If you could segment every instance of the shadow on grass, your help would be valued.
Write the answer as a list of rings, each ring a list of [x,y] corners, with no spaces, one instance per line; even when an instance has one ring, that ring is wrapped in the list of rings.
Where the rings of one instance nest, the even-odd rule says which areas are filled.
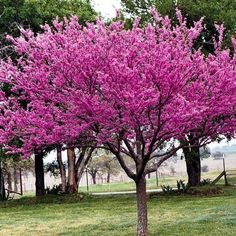
[[[65,194],[57,195],[49,194],[41,197],[29,196],[19,198],[6,201],[0,202],[0,208],[10,208],[24,206],[35,206],[43,204],[53,205],[60,204],[76,204],[81,202],[84,206],[86,202],[88,204],[103,202],[106,201],[115,202],[119,199],[120,201],[125,203],[128,199],[129,200],[133,201],[135,199],[135,195],[119,195],[111,196],[113,195],[107,196],[94,196],[90,194],[84,193],[78,193],[76,194]]]
[[[31,196],[23,197],[17,199],[7,200],[9,201],[0,202],[0,208],[4,208],[15,207],[21,205],[29,206],[33,205],[44,204],[66,204],[77,203],[84,200],[88,200],[93,196],[91,196],[87,194],[83,194],[79,193],[80,194],[70,194],[54,195],[50,194],[45,196],[39,197],[35,197]]]
[[[76,204],[80,202],[85,206],[88,204],[99,204],[99,202],[103,203],[107,201],[116,203],[118,199],[121,204],[126,204],[130,201],[135,202],[136,197],[135,194],[120,195],[116,195],[96,196],[90,194],[84,193],[79,193],[77,194],[68,194],[54,195],[50,194],[42,197],[35,197],[29,196],[11,200],[0,202],[0,208],[7,208],[27,206],[35,206],[43,204],[55,205],[58,204]],[[158,193],[148,194],[148,200],[153,201],[167,202],[171,201],[175,202],[176,200],[179,202],[186,201],[192,201],[200,197],[209,197],[229,196],[235,194],[236,186],[225,186],[220,185],[216,186],[205,186],[197,188],[194,190],[193,194],[189,193],[185,194],[177,194],[179,193],[168,194]],[[217,190],[215,193],[215,188]]]

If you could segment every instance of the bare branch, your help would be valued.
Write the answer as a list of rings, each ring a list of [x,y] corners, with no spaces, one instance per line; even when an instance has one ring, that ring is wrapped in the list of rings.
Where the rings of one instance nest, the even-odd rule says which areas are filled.
[[[106,143],[110,150],[117,158],[121,166],[129,177],[134,180],[136,179],[136,174],[133,173],[132,170],[128,169],[130,168],[128,167],[120,154],[119,146],[118,149],[113,145],[110,143]]]

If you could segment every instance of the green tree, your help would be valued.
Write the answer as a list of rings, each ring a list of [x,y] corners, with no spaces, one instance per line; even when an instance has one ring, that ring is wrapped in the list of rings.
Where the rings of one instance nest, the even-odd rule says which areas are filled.
[[[17,157],[8,158],[10,157],[8,155],[7,158],[2,161],[4,177],[6,181],[8,191],[9,190],[13,190],[16,192],[19,192],[18,186],[17,186],[19,182],[19,174],[20,170],[25,173],[30,172],[34,172],[34,162],[32,158],[25,159],[21,160]],[[14,185],[14,190],[13,188],[13,183]]]
[[[198,42],[198,46],[203,46],[206,52],[212,52],[213,47],[212,36],[217,34],[215,27],[215,23],[221,24],[223,23],[226,29],[225,34],[225,44],[230,47],[230,39],[232,35],[235,35],[236,29],[236,1],[232,0],[177,0],[179,1],[173,0],[121,0],[123,8],[123,13],[128,13],[129,19],[128,21],[131,21],[137,16],[141,17],[141,23],[143,24],[150,21],[150,7],[155,6],[158,10],[160,14],[164,15],[168,15],[173,20],[175,20],[175,10],[176,8],[180,9],[185,16],[187,16],[188,22],[189,25],[193,25],[195,21],[199,20],[200,16],[204,16],[205,29],[202,34],[202,36]]]
[[[0,200],[6,200],[7,196],[6,198],[5,187],[4,170],[4,164],[7,160],[9,158],[16,158],[16,156],[12,155],[10,155],[6,154],[6,153],[3,147],[1,145],[0,150]]]
[[[91,176],[93,181],[93,184],[96,184],[96,179],[97,175],[103,176],[106,175],[106,182],[109,183],[112,175],[115,176],[119,174],[120,170],[120,166],[116,159],[111,152],[103,150],[97,149],[94,156],[91,159],[88,164],[88,172]]]
[[[83,24],[87,21],[94,21],[97,14],[91,5],[89,0],[49,0],[0,0],[0,44],[2,57],[7,51],[9,54],[9,50],[8,46],[6,51],[6,47],[8,44],[4,37],[8,34],[15,36],[19,36],[20,30],[19,32],[20,26],[27,27],[31,28],[35,33],[41,31],[40,25],[46,23],[50,24],[52,20],[56,17],[68,17],[72,15],[77,15],[81,23]]]
[[[97,180],[97,175],[101,170],[101,166],[100,161],[98,156],[93,156],[91,160],[89,162],[87,168],[88,173],[90,174],[92,178],[93,184],[96,184],[97,183],[96,178]]]
[[[118,175],[120,171],[120,167],[119,164],[114,156],[108,151],[104,151],[104,153],[99,157],[100,163],[99,161],[101,173],[106,175],[106,182],[109,183],[110,183],[110,179],[112,175],[115,176],[117,176]]]

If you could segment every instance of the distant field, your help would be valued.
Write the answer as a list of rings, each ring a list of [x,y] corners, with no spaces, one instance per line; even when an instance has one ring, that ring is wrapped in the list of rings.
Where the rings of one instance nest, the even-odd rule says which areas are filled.
[[[135,185],[133,181],[129,181],[129,182],[116,183],[89,185],[89,193],[108,192],[132,191],[136,190],[135,189]],[[172,187],[176,187],[176,181],[182,179],[180,180],[185,180],[185,183],[187,183],[187,177],[186,175],[184,176],[173,176],[165,177],[163,176],[158,179],[158,186],[157,188],[156,180],[155,178],[149,179],[147,179],[147,189],[161,189],[161,185],[169,185]],[[211,172],[207,173],[203,173],[202,175],[202,179],[208,179],[214,180],[219,174],[219,172]],[[229,176],[228,179],[229,183],[233,185],[235,184],[236,186],[236,175],[232,176]],[[80,186],[79,188],[79,192],[87,192],[87,187],[85,186]],[[36,194],[33,192],[26,192],[25,191],[24,196],[33,196]],[[224,180],[223,178],[217,183],[222,185],[224,184]],[[236,174],[236,168],[235,170],[231,170],[230,173],[232,173]],[[15,199],[20,197],[15,195]]]
[[[129,181],[131,182],[119,183],[102,184],[90,185],[89,188],[89,192],[113,192],[124,191],[135,190],[135,185],[133,181]],[[182,179],[180,180],[185,180],[186,184],[187,182],[187,177],[186,175],[184,176],[171,176],[165,177],[163,176],[158,179],[158,187],[156,182],[156,178],[148,179],[147,180],[147,189],[154,189],[161,188],[161,185],[169,185],[173,187],[176,187],[176,181]],[[208,173],[203,173],[202,175],[202,179],[209,179],[214,180],[219,174],[219,172],[212,172]],[[236,184],[236,175],[229,178],[229,182],[232,184]],[[87,187],[82,185],[79,189],[79,191],[83,192],[87,192]],[[221,179],[219,183],[223,183],[223,179]],[[231,172],[236,174],[236,170],[233,171],[235,172]]]
[[[135,235],[136,219],[136,203],[134,195],[110,196],[85,196],[81,201],[77,194],[73,196],[47,196],[43,198],[25,197],[16,200],[12,200],[5,203],[0,203],[0,235],[23,236],[57,236],[61,235],[76,236],[130,236]],[[236,187],[228,187],[223,189],[225,193],[221,195],[211,196],[207,197],[203,196],[163,196],[159,195],[149,199],[148,203],[149,213],[149,236],[187,236],[192,235],[201,236],[235,236],[236,228]]]

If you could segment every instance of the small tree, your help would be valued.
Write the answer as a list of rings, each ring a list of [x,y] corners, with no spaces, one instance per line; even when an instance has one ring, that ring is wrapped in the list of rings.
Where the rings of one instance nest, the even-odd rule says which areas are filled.
[[[34,162],[32,158],[21,160],[16,155],[15,157],[7,156],[8,157],[4,159],[3,164],[3,169],[5,177],[8,187],[6,187],[10,190],[13,190],[13,188],[12,184],[14,184],[14,191],[17,192],[19,191],[18,186],[20,175],[20,171],[23,172],[34,172]]]
[[[174,175],[176,172],[174,166],[171,166],[170,169],[171,174]]]
[[[110,182],[111,175],[115,175],[114,176],[118,175],[120,171],[119,168],[119,164],[114,156],[112,156],[106,153],[104,156],[100,157],[101,159],[101,164],[103,168],[102,167],[102,172],[107,175],[106,180],[107,183],[111,183]]]
[[[92,157],[92,158],[88,164],[87,169],[88,173],[90,174],[92,178],[93,184],[96,184],[97,182],[96,177],[97,179],[97,174],[101,171],[102,171],[101,167],[101,163],[100,162],[99,157]]]
[[[204,172],[208,172],[209,170],[209,169],[207,165],[203,165],[201,168],[201,171]]]
[[[206,159],[210,157],[211,155],[211,151],[210,150],[207,146],[203,146],[205,147],[200,148],[200,155],[201,159]]]
[[[212,153],[212,157],[215,159],[222,159],[224,157],[224,153],[220,151],[217,151]]]
[[[120,171],[119,164],[114,156],[108,151],[101,150],[97,150],[96,153],[96,154],[89,163],[88,167],[88,171],[92,177],[94,185],[95,183],[96,185],[96,178],[97,174],[100,174],[102,177],[105,173],[106,177],[106,182],[109,183],[110,181],[111,175],[115,175],[114,176],[118,175]]]

